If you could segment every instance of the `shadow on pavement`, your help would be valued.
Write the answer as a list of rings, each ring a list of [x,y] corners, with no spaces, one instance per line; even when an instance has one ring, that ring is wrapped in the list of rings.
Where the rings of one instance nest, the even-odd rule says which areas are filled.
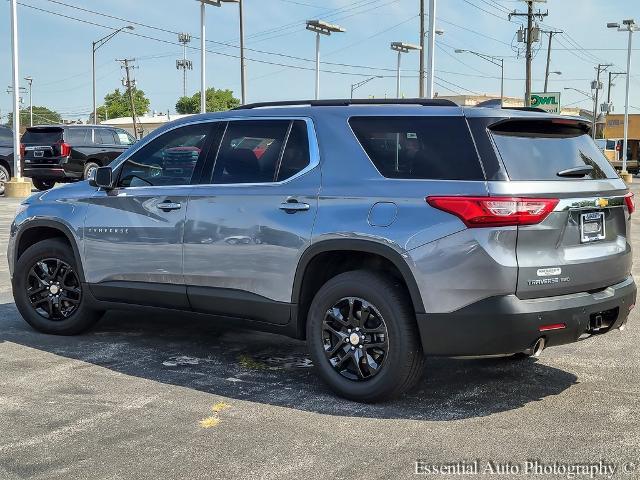
[[[110,311],[92,331],[76,337],[59,337],[38,333],[22,320],[13,303],[0,304],[0,342],[7,341],[107,368],[124,374],[193,389],[227,397],[331,415],[377,418],[414,419],[444,421],[486,416],[494,413],[516,409],[528,403],[561,393],[577,382],[576,375],[529,360],[514,361],[505,359],[458,359],[432,358],[428,360],[424,378],[414,390],[400,399],[382,404],[364,405],[337,398],[315,375],[303,342],[276,335],[218,327],[211,319],[164,315],[145,315]]]

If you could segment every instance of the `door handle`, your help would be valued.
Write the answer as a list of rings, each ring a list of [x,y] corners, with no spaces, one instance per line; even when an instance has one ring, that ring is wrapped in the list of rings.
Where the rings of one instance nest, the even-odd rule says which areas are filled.
[[[310,209],[310,205],[306,203],[298,201],[294,199],[291,199],[287,201],[280,204],[279,209],[283,210],[288,213],[294,213],[300,211],[306,211]]]
[[[164,211],[177,210],[181,208],[181,203],[177,202],[175,202],[165,201],[165,202],[158,204],[157,207],[158,208]]]

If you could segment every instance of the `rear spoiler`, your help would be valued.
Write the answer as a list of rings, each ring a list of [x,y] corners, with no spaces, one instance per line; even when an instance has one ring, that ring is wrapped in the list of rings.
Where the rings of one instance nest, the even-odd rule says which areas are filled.
[[[475,105],[475,107],[486,108],[497,108],[505,110],[516,110],[543,113],[547,114],[548,112],[540,108],[534,107],[506,107],[502,105],[502,99],[492,99],[491,100],[487,100],[479,103]]]
[[[546,117],[512,117],[498,120],[487,127],[491,130],[500,131],[506,133],[554,133],[548,130],[553,130],[559,133],[563,131],[570,133],[570,130],[580,130],[581,133],[591,134],[591,123],[584,119],[577,117],[558,118],[550,115]]]

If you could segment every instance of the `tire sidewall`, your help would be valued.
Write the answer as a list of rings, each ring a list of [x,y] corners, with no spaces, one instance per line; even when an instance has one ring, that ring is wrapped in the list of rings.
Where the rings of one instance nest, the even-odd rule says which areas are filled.
[[[7,179],[3,181],[0,177],[0,194],[1,196],[4,192],[5,188],[4,183],[5,181],[9,181],[11,176],[8,170],[5,166],[0,164],[0,172],[4,173],[5,178]]]
[[[88,173],[91,168],[99,168],[99,166],[96,162],[90,161],[86,163],[83,172],[83,178],[85,181],[88,177]]]
[[[12,282],[13,293],[16,306],[24,319],[35,329],[45,333],[67,335],[76,334],[90,326],[96,320],[96,314],[86,306],[85,287],[80,283],[82,291],[80,304],[74,313],[64,320],[49,320],[39,315],[31,305],[26,290],[27,274],[36,262],[45,258],[56,258],[62,260],[70,265],[80,280],[79,270],[72,251],[63,241],[51,239],[36,244],[28,248],[20,257],[17,262]]]
[[[411,310],[405,305],[392,301],[385,289],[397,287],[389,282],[381,282],[376,275],[365,272],[354,272],[363,278],[344,274],[336,276],[322,287],[314,299],[309,311],[307,327],[307,336],[308,346],[315,366],[320,376],[342,396],[361,401],[373,401],[384,396],[397,388],[398,381],[402,378],[407,354],[416,349],[417,341],[407,338],[406,331],[402,326],[403,322],[411,321]],[[322,323],[327,310],[343,297],[359,297],[372,304],[381,314],[387,327],[389,348],[380,372],[371,378],[363,381],[353,381],[344,377],[332,367],[325,355],[322,339]]]

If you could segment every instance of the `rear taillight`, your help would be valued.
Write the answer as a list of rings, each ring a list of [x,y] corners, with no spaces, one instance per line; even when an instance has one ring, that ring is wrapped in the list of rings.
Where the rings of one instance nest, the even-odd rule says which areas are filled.
[[[60,150],[60,156],[69,156],[71,152],[71,146],[68,144],[64,142],[62,142],[59,144]]]
[[[25,157],[26,153],[26,148],[25,144],[20,144],[20,157],[23,158]]]
[[[539,198],[489,197],[441,196],[430,196],[425,199],[432,207],[455,215],[461,219],[467,227],[486,227],[528,225],[537,224],[545,219],[558,203],[558,199]]]
[[[631,214],[635,211],[634,197],[634,194],[630,192],[624,196],[626,206],[627,206],[630,215]]]

